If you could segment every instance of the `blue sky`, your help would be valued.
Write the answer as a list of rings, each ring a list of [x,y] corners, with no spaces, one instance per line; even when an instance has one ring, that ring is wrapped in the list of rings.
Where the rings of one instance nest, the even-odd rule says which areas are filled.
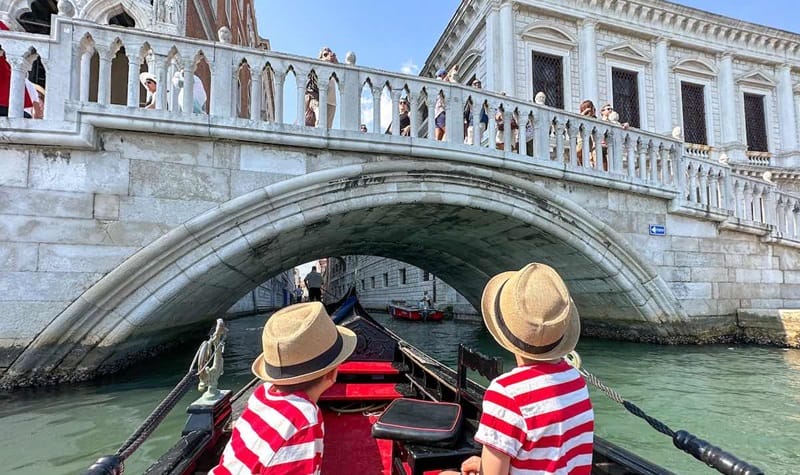
[[[459,4],[460,0],[413,0],[368,2],[363,0],[340,0],[335,2],[315,0],[300,2],[269,0],[255,0],[259,34],[271,40],[272,50],[315,57],[322,46],[331,46],[342,62],[347,51],[356,52],[358,64],[391,71],[400,71],[417,74]],[[727,16],[800,33],[800,18],[796,0],[685,0],[678,3]]]

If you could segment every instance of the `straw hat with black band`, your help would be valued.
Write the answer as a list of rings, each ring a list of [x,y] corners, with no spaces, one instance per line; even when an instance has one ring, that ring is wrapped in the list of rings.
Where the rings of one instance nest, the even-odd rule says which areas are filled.
[[[555,360],[563,357],[575,348],[580,334],[579,314],[564,282],[554,269],[544,264],[532,263],[517,271],[504,272],[495,276],[487,283],[482,296],[481,305],[484,321],[490,333],[501,346],[515,354],[527,359],[537,361]]]
[[[146,83],[149,79],[150,80],[157,84],[158,82],[157,77],[153,74],[149,72],[142,72],[139,76],[140,82],[146,89],[147,87]]]
[[[252,372],[259,378],[265,381],[281,385],[289,385],[310,381],[325,374],[345,361],[355,349],[357,338],[355,334],[347,328],[335,325],[320,302],[309,302],[289,306],[271,315],[262,332],[262,352],[252,364]]]

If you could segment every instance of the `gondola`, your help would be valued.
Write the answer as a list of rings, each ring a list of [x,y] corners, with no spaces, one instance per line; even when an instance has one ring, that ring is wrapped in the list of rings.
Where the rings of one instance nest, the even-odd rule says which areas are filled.
[[[479,418],[484,387],[475,381],[479,376],[488,380],[502,372],[502,359],[487,357],[460,345],[457,369],[448,367],[402,339],[372,318],[361,305],[353,289],[339,301],[327,306],[332,318],[358,334],[358,345],[353,355],[340,367],[337,382],[320,399],[325,425],[325,451],[322,473],[328,475],[418,475],[435,474],[444,468],[456,469],[464,459],[480,453],[480,447],[472,439]],[[225,390],[214,399],[202,398],[188,408],[189,417],[182,435],[175,445],[146,470],[146,474],[192,475],[205,473],[215,465],[229,437],[232,423],[242,411],[250,394],[261,382],[253,380],[235,395]],[[663,474],[672,472],[595,435],[592,475]],[[399,413],[406,421],[390,421],[379,428],[376,422],[389,404],[399,401],[410,404],[429,404],[460,408],[462,423],[444,428],[447,433],[444,439],[431,440],[431,427],[424,427],[427,417],[413,417],[414,408],[408,414]],[[85,473],[90,475],[122,473],[113,471],[101,459]],[[747,465],[726,453],[719,451],[714,454],[728,457],[732,469]],[[748,475],[762,472],[741,470],[722,473]],[[697,450],[719,450],[711,445],[704,445]],[[438,438],[443,429],[434,428]],[[477,376],[468,378],[468,371]]]
[[[418,306],[412,306],[400,302],[397,302],[387,305],[387,313],[393,318],[412,321],[442,321],[444,318],[444,314],[441,310],[430,308],[421,308]]]

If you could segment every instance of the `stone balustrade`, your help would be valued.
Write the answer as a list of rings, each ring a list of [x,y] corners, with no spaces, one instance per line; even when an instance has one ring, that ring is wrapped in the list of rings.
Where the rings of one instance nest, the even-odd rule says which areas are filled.
[[[615,124],[457,84],[227,44],[190,39],[54,16],[51,37],[8,31],[0,31],[0,44],[12,68],[8,118],[0,118],[0,143],[94,147],[93,127],[102,127],[192,135],[199,134],[253,141],[266,140],[260,131],[281,132],[292,126],[292,134],[318,138],[333,135],[355,143],[374,144],[378,139],[389,144],[424,143],[433,158],[451,152],[482,154],[527,168],[530,174],[558,171],[566,179],[642,192],[648,190],[673,200],[673,211],[693,214],[702,213],[721,222],[733,218],[742,226],[754,226],[778,239],[800,244],[798,220],[800,197],[777,192],[773,183],[732,174],[730,167],[709,158],[709,148],[685,144],[673,138],[636,129],[624,129]],[[38,57],[47,71],[48,87],[44,120],[23,119],[24,78]],[[319,104],[326,104],[329,95],[337,94],[338,133],[326,130],[328,109],[320,106],[317,127],[303,126],[306,83],[312,71],[319,79]],[[184,93],[181,104],[173,87],[159,87],[155,95],[155,110],[142,110],[139,74],[143,69],[157,76],[159,85],[169,85],[174,72],[184,71]],[[208,71],[209,84],[203,84],[208,97],[204,114],[193,111],[193,83],[200,68]],[[434,141],[434,116],[437,96],[445,106],[447,135],[444,141]],[[472,104],[472,124],[481,124],[481,109],[490,118],[484,127],[475,127],[473,144],[465,144],[465,105]],[[399,136],[399,99],[410,101],[411,137]],[[368,135],[357,132],[364,119],[361,104],[365,87],[372,95],[372,119]],[[127,81],[112,81],[112,62],[121,58],[127,58]],[[388,94],[391,113],[390,135],[384,134],[380,110],[388,103],[380,99]],[[285,88],[296,89],[296,110],[291,114],[284,105]],[[124,87],[125,104],[112,103],[112,88]],[[769,165],[769,155],[748,153],[751,163]],[[516,130],[506,126],[498,135],[498,124],[520,124]],[[267,111],[263,97],[272,97],[271,110]],[[243,82],[242,69],[248,70]],[[91,66],[95,54],[97,67]]]

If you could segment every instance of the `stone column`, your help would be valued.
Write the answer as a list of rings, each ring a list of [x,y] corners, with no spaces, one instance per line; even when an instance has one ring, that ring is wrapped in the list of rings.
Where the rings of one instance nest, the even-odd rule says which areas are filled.
[[[251,70],[251,77],[250,110],[250,119],[256,121],[261,121],[261,107],[263,94],[262,89],[262,77],[263,69],[262,65],[255,65],[256,67]]]
[[[97,100],[98,104],[110,104],[111,68],[111,53],[110,48],[94,46],[98,53],[99,63],[98,73]],[[162,83],[158,83],[160,88]]]
[[[500,5],[499,18],[499,22],[501,39],[502,65],[501,71],[502,85],[501,90],[507,93],[508,96],[516,97],[515,82],[515,37],[513,11],[513,4],[510,0]]]
[[[794,108],[794,96],[792,87],[791,66],[788,64],[783,64],[778,67],[777,84],[777,103],[781,134],[781,153],[786,154],[797,151],[797,120]]]
[[[275,87],[274,100],[274,122],[279,124],[284,122],[284,117],[283,110],[284,102],[283,98],[284,92],[285,74],[278,71],[273,71],[273,75]]]
[[[140,90],[139,73],[140,66],[139,59],[134,54],[128,55],[128,73],[127,94],[126,107],[138,107],[139,105]]]
[[[168,65],[166,61],[166,57],[162,55],[155,55],[155,68],[157,79],[157,88],[155,94],[155,110],[167,110],[167,81],[169,80],[168,75]]]
[[[656,99],[655,104],[655,132],[662,134],[670,134],[674,125],[671,116],[671,97],[669,83],[668,48],[668,41],[663,38],[659,38],[656,42],[653,68],[654,72],[654,95]]]
[[[373,98],[373,114],[372,133],[382,133],[381,128],[380,120],[381,108],[381,97],[383,89],[382,87],[372,86]]]
[[[737,162],[742,163],[747,161],[745,153],[746,148],[743,143],[739,138],[737,132],[737,126],[738,112],[736,106],[736,90],[734,81],[733,66],[733,53],[727,52],[720,55],[719,64],[718,86],[720,97],[721,145],[722,151],[727,153],[731,162]]]
[[[194,104],[194,73],[195,63],[194,59],[188,59],[183,61],[183,89],[182,104],[183,114],[188,115],[193,114]]]
[[[26,75],[31,68],[31,64],[27,59],[18,57],[7,57],[6,59],[11,68],[8,115],[9,118],[20,118],[24,117],[24,100],[26,87],[25,82]]]
[[[498,11],[496,6],[492,4],[489,8],[485,21],[485,35],[484,58],[486,66],[486,75],[483,87],[494,92],[500,83],[498,76],[499,76],[501,53],[500,49],[503,45],[498,42],[499,30],[499,24]]]
[[[581,75],[581,100],[589,99],[598,107],[599,96],[598,87],[597,56],[596,31],[596,21],[589,19],[585,19],[580,23],[579,54]]]
[[[81,51],[80,64],[80,73],[79,100],[82,102],[88,102],[89,97],[91,74],[91,59],[93,54],[93,50]]]
[[[230,117],[232,109],[231,94],[225,92],[233,90],[234,70],[232,54],[231,50],[223,48],[219,48],[215,50],[213,63],[209,65],[211,68],[211,78],[210,91],[207,91],[210,101],[209,115],[225,117]],[[302,110],[302,100],[300,107]]]
[[[399,135],[400,131],[399,122],[399,102],[402,90],[391,90],[392,108],[391,128],[390,130],[392,135]]]

